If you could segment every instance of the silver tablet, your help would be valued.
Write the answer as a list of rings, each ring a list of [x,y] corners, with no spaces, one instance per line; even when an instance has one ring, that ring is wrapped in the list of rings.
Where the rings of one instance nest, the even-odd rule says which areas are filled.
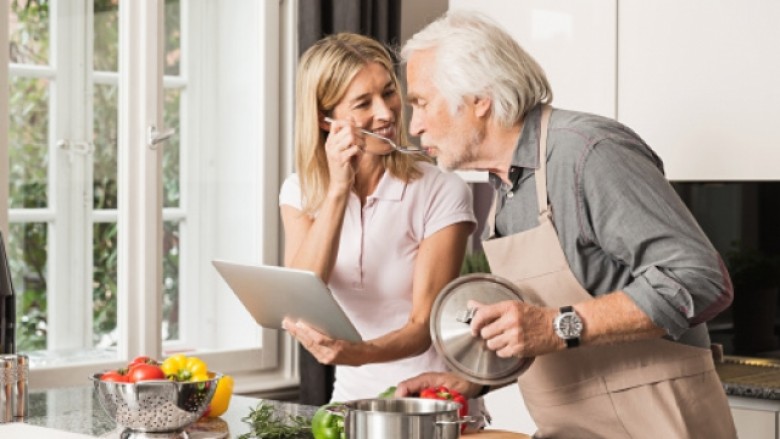
[[[282,320],[287,317],[301,320],[333,338],[356,342],[362,341],[361,336],[334,298],[324,282],[312,272],[275,266],[247,265],[214,259],[213,265],[259,325],[273,329],[282,329]]]

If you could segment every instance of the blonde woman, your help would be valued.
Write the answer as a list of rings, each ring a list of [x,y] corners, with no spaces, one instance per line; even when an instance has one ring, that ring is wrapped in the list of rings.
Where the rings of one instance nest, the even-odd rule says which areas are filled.
[[[441,172],[423,154],[404,154],[393,150],[386,142],[362,134],[361,129],[372,131],[401,143],[406,142],[401,91],[389,53],[379,42],[364,36],[344,33],[326,37],[305,52],[300,61],[297,82],[295,149],[297,172],[285,180],[280,195],[280,207],[285,233],[285,266],[313,271],[323,279],[363,337],[362,344],[333,339],[300,322],[285,320],[285,327],[320,363],[337,365],[333,399],[341,401],[372,397],[403,380],[427,370],[444,370],[444,364],[430,344],[429,313],[438,292],[459,273],[468,238],[475,226],[469,189],[458,176]]]

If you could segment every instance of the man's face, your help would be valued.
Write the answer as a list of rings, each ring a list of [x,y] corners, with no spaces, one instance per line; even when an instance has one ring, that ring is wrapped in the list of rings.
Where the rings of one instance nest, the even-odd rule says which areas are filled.
[[[410,125],[410,134],[420,137],[421,146],[437,159],[439,167],[446,170],[468,169],[470,164],[476,160],[480,142],[484,138],[481,125],[474,115],[474,105],[464,101],[455,113],[451,113],[446,99],[442,96],[434,82],[435,53],[432,49],[414,53],[409,59],[407,65],[407,79],[409,102],[412,108],[412,115]]]

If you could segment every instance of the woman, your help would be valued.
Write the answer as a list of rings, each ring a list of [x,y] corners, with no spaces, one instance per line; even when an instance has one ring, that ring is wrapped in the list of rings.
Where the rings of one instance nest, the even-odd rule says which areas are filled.
[[[343,33],[323,38],[301,57],[298,74],[295,143],[297,172],[286,179],[280,193],[280,207],[285,233],[285,266],[314,271],[328,286],[362,336],[362,344],[332,339],[301,322],[285,320],[285,327],[320,363],[337,365],[333,400],[343,401],[373,397],[402,380],[424,371],[445,369],[444,363],[432,347],[429,332],[429,315],[437,293],[458,274],[468,240],[475,223],[468,186],[456,175],[441,172],[422,154],[400,154],[384,141],[362,134],[361,127],[404,144],[406,139],[400,87],[390,56],[380,43],[364,36]]]

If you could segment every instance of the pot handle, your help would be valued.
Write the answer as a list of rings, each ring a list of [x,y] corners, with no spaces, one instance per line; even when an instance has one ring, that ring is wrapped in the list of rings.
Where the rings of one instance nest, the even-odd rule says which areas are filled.
[[[438,426],[457,424],[467,424],[476,423],[482,421],[489,423],[488,417],[481,415],[478,416],[461,416],[458,420],[452,421],[435,421],[434,424]]]
[[[335,403],[325,407],[325,411],[333,415],[345,418],[348,411],[349,411],[347,405]]]

